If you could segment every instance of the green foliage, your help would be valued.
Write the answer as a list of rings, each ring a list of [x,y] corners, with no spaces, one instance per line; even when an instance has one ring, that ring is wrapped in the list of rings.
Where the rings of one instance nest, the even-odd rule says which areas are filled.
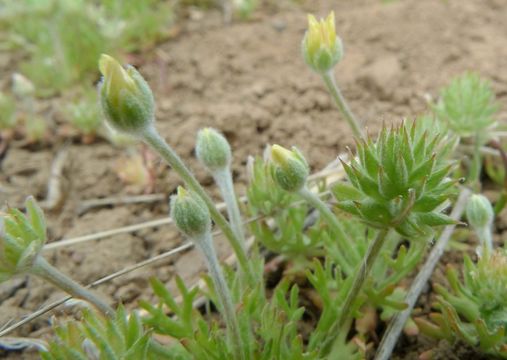
[[[81,322],[71,321],[65,324],[58,325],[55,329],[56,337],[51,343],[47,351],[41,352],[41,359],[46,360],[74,359],[78,360],[95,359],[118,359],[129,360],[169,358],[156,351],[150,340],[150,332],[144,330],[139,313],[127,314],[123,306],[119,306],[114,319],[105,317],[91,310],[85,310]]]
[[[0,92],[0,130],[12,129],[16,124],[17,120],[16,115],[16,106],[15,102],[13,98],[7,94]]]
[[[240,17],[242,19],[246,19],[250,18],[251,15],[258,5],[258,1],[256,0],[232,0],[233,2],[234,8]]]
[[[25,121],[25,130],[28,141],[33,142],[38,142],[43,140],[46,134],[47,126],[46,119],[42,117],[34,115],[29,117]]]
[[[25,202],[26,214],[14,208],[8,209],[6,214],[0,214],[0,283],[17,274],[25,272],[32,267],[33,262],[40,252],[47,239],[46,230],[46,225],[43,212],[33,197],[28,197]]]
[[[28,60],[20,64],[20,71],[34,82],[39,93],[46,96],[85,79],[92,80],[96,72],[96,63],[100,53],[122,50],[132,51],[155,41],[162,36],[164,29],[172,19],[172,12],[167,2],[158,0],[127,1],[109,0],[94,2],[83,0],[24,0],[16,1],[2,0],[0,4],[5,15],[0,20],[8,30],[10,42],[20,50],[28,54]]]
[[[102,125],[103,119],[97,101],[95,92],[90,92],[83,95],[80,100],[67,106],[66,113],[69,122],[84,135],[95,135]]]
[[[342,162],[350,183],[339,183],[333,187],[333,192],[338,202],[337,207],[359,218],[367,224],[376,228],[394,228],[401,234],[409,238],[430,237],[433,233],[433,227],[454,223],[447,215],[441,213],[441,205],[454,194],[455,181],[448,178],[453,166],[446,158],[453,146],[453,142],[448,141],[444,134],[418,130],[417,121],[409,127],[403,122],[399,127],[388,130],[384,127],[375,142],[368,138],[357,141],[357,158],[351,157],[350,165]]]
[[[495,101],[495,96],[489,82],[480,78],[477,74],[469,73],[464,74],[464,75],[454,78],[446,88],[442,89],[438,103],[434,106],[434,110],[438,118],[448,124],[451,130],[462,137],[473,136],[479,133],[487,131],[496,124],[494,116],[498,109],[498,106]]]
[[[499,249],[492,254],[482,257],[475,265],[469,257],[465,257],[462,283],[459,279],[457,271],[450,266],[447,271],[447,279],[452,290],[450,291],[439,285],[435,288],[440,295],[438,302],[439,312],[431,315],[432,322],[422,319],[416,319],[417,324],[423,333],[433,337],[450,341],[461,340],[473,346],[477,346],[486,353],[502,358],[507,359],[507,254],[505,250]]]

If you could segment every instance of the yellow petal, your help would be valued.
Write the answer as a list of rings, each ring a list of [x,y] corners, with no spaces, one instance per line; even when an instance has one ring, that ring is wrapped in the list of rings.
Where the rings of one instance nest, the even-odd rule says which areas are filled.
[[[293,155],[291,151],[279,145],[276,144],[272,146],[271,151],[271,157],[273,161],[275,164],[283,166],[283,165],[287,164],[287,162]]]

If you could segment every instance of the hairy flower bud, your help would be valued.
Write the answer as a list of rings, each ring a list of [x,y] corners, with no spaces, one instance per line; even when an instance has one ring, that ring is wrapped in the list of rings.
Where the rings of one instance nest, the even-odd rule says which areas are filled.
[[[494,211],[490,202],[484,195],[478,194],[472,194],[467,202],[466,211],[466,215],[469,223],[474,229],[483,228],[488,228],[492,224],[494,217]]]
[[[183,187],[178,187],[177,194],[171,197],[171,216],[179,230],[188,237],[193,238],[200,236],[211,229],[211,221],[209,211],[203,200],[196,194],[190,191],[185,190]]]
[[[154,108],[155,108],[153,95],[149,86],[137,70],[133,67],[128,65],[125,70],[115,59],[110,56],[103,54],[99,61],[99,69],[103,76],[102,82],[99,87],[99,91],[102,109],[107,120],[115,129],[135,135],[150,126],[154,120]]]
[[[302,46],[303,57],[306,63],[315,71],[319,73],[325,73],[332,69],[343,57],[343,48],[341,40],[336,34],[335,25],[335,17],[333,11],[326,18],[319,21],[312,15],[308,15],[308,28],[303,39]]]
[[[9,209],[6,214],[0,214],[0,221],[2,224],[0,227],[0,282],[4,281],[17,274],[23,273],[29,270],[46,241],[46,225],[43,213],[33,197],[28,197],[25,203],[27,213],[26,215],[16,209]]]
[[[274,165],[272,175],[277,184],[283,189],[290,192],[295,192],[301,189],[306,183],[309,172],[308,164],[300,152],[294,146],[291,151],[278,145],[273,145],[271,149],[271,160]]]
[[[225,137],[216,130],[211,128],[204,128],[197,133],[196,153],[197,157],[211,172],[225,168],[229,166],[232,158],[230,146]]]

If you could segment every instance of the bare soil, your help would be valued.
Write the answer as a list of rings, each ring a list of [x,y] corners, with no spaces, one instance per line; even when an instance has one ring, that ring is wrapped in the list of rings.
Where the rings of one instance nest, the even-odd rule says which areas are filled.
[[[239,193],[244,193],[246,156],[261,155],[266,144],[298,145],[314,169],[322,168],[353,142],[351,132],[330,99],[320,79],[305,66],[300,55],[300,43],[305,29],[307,12],[325,15],[330,9],[335,11],[338,31],[345,45],[345,57],[336,69],[338,81],[353,110],[374,134],[381,124],[414,117],[427,109],[427,99],[437,96],[437,91],[453,76],[471,70],[490,80],[500,103],[507,103],[507,6],[502,0],[442,1],[319,0],[300,3],[282,1],[266,3],[249,21],[224,26],[218,13],[193,11],[190,17],[182,22],[179,35],[148,53],[131,55],[131,61],[138,66],[152,87],[158,104],[157,128],[189,163],[199,178],[216,194],[209,177],[195,160],[193,152],[196,131],[203,126],[212,126],[224,132],[235,151],[234,168]],[[154,203],[100,207],[80,214],[76,210],[84,200],[129,194],[114,172],[114,166],[123,151],[101,140],[90,145],[71,141],[62,182],[66,197],[61,207],[48,213],[49,238],[54,241],[165,217],[168,209],[166,200]],[[177,246],[184,240],[170,227],[160,227],[64,248],[45,253],[51,262],[83,284]],[[43,146],[27,146],[20,140],[12,141],[0,165],[0,204],[21,205],[25,197],[31,194],[40,200],[46,199],[52,159],[66,141],[56,129],[63,119],[58,107],[58,98],[41,102],[40,111],[47,119],[55,135]],[[196,281],[201,270],[200,259],[194,251],[189,252],[121,277],[98,288],[98,292],[109,301],[134,306],[138,297],[151,298],[148,278],[155,275],[168,284],[176,273],[191,282]],[[32,277],[25,277],[0,285],[0,325],[18,318],[63,295],[52,287]],[[163,164],[157,162],[157,179],[154,192],[169,195],[179,183],[177,176]],[[418,339],[403,339],[398,358],[415,359],[421,351],[436,344]],[[49,320],[47,316],[22,327],[15,335],[47,338]],[[6,358],[32,358],[29,353],[9,353]],[[502,122],[507,119],[507,106],[503,106],[500,115]],[[506,236],[498,236],[497,241],[504,242]],[[223,255],[229,251],[222,247]]]

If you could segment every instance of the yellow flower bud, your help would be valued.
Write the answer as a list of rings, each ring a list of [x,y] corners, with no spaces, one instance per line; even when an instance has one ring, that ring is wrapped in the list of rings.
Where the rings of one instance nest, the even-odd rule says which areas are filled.
[[[306,63],[314,70],[319,73],[325,73],[332,69],[341,59],[343,55],[343,48],[341,40],[336,34],[335,25],[335,17],[333,11],[326,18],[319,21],[312,15],[308,15],[308,29],[303,39],[302,48],[304,58]]]
[[[307,162],[299,151],[293,147],[291,151],[275,144],[271,149],[271,160],[274,166],[272,175],[276,183],[282,188],[287,191],[293,192],[301,190],[306,183],[307,178],[309,174],[309,168]]]
[[[99,69],[103,76],[103,79],[100,86],[100,95],[101,103],[104,114],[111,125],[117,130],[127,132],[135,135],[150,125],[151,125],[154,119],[154,100],[151,90],[146,82],[136,69],[131,66],[124,68],[111,56],[103,54],[99,61]]]

